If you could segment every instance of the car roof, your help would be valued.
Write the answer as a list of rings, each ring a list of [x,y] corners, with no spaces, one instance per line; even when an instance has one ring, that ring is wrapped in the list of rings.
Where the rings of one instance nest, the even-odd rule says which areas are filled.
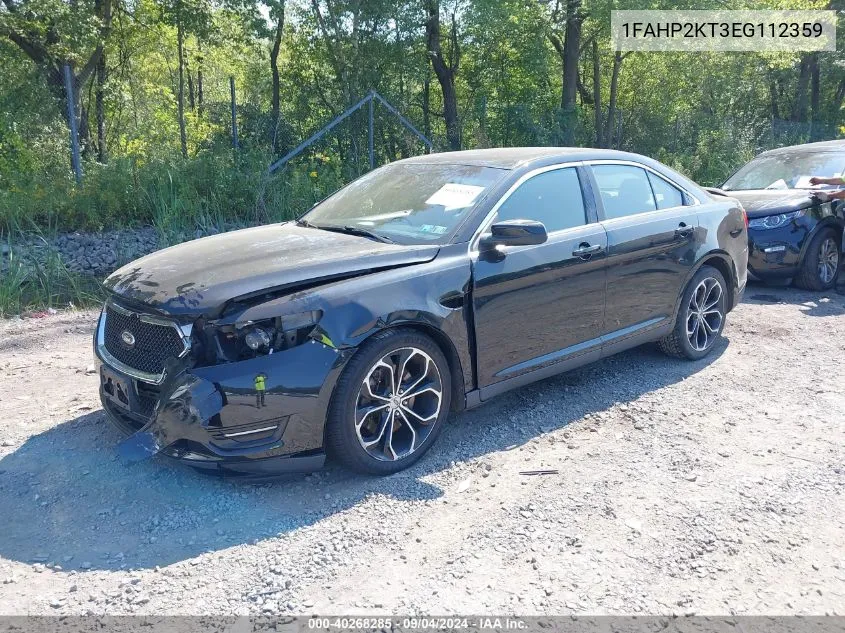
[[[769,155],[781,153],[812,152],[845,152],[845,138],[838,140],[831,140],[804,144],[788,146],[769,150],[762,153]]]
[[[538,163],[609,159],[643,161],[645,157],[631,153],[604,149],[565,147],[510,147],[434,153],[405,159],[397,162],[402,163],[433,164],[459,164],[484,166],[505,169],[512,169]]]

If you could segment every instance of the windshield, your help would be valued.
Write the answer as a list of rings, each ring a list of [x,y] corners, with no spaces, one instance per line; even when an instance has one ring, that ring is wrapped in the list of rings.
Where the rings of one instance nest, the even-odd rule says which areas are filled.
[[[506,174],[507,170],[471,165],[437,164],[399,164],[384,166],[354,181],[325,200],[305,215],[303,219],[316,227],[349,227],[370,232],[396,242],[409,244],[445,241],[466,217],[469,210],[488,188]]]
[[[845,154],[829,152],[812,153],[807,151],[790,153],[780,152],[775,154],[761,155],[749,162],[725,182],[721,189],[728,190],[811,188],[809,180],[812,176],[830,177],[840,177],[845,171]]]

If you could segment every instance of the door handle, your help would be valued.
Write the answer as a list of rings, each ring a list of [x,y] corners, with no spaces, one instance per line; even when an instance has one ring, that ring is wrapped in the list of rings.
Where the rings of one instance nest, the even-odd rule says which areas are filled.
[[[581,257],[585,259],[588,258],[592,255],[598,253],[603,250],[603,246],[599,245],[591,245],[585,242],[580,244],[579,247],[572,252],[573,256]]]
[[[694,232],[694,228],[687,226],[685,222],[681,222],[678,227],[675,231],[675,236],[681,238],[686,238],[691,236]]]
[[[729,233],[731,237],[737,237],[742,233],[742,229],[740,228],[736,228],[738,229],[731,230]]]

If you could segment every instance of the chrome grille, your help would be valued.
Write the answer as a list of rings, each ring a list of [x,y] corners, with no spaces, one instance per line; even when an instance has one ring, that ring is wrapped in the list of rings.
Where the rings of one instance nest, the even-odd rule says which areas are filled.
[[[101,337],[100,344],[111,357],[127,368],[134,370],[131,374],[144,379],[156,378],[152,382],[158,382],[163,376],[166,360],[177,357],[185,353],[186,347],[181,331],[175,323],[158,318],[136,313],[111,304],[107,304],[101,327]],[[134,340],[133,344],[127,344],[125,339]]]

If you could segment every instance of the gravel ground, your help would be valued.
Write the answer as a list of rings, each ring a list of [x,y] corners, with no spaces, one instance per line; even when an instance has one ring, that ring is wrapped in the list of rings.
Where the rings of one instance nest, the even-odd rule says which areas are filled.
[[[501,397],[477,410],[453,416],[431,453],[411,470],[382,480],[359,476],[338,468],[261,486],[212,479],[159,459],[126,467],[115,456],[119,434],[106,423],[96,397],[97,377],[88,373],[94,314],[89,311],[0,324],[0,614],[252,614],[313,613],[720,614],[845,614],[845,400],[840,369],[845,351],[845,296],[757,286],[729,318],[725,339],[710,359],[691,363],[668,359],[648,346]],[[556,468],[558,474],[526,476],[520,470]]]

